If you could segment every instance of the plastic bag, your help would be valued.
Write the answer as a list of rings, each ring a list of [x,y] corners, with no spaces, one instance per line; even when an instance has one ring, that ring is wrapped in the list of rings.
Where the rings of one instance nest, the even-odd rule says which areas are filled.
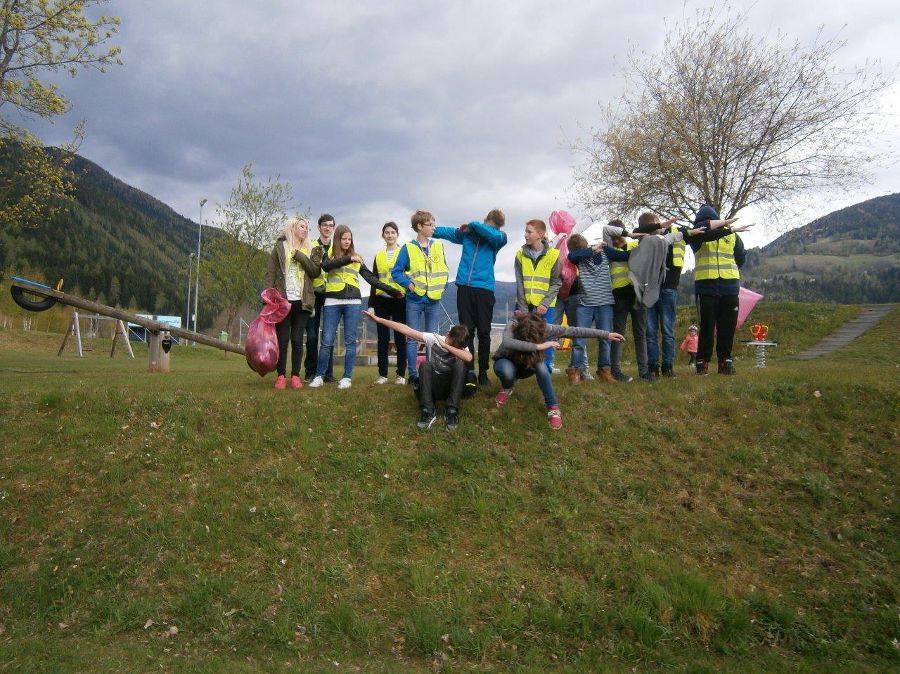
[[[553,211],[549,217],[549,225],[554,234],[560,236],[556,246],[560,250],[561,274],[562,284],[558,296],[562,300],[568,298],[573,284],[577,275],[577,267],[568,260],[568,237],[574,230],[576,222],[573,216],[566,211]]]
[[[275,326],[286,318],[290,312],[291,305],[276,288],[267,288],[260,293],[264,306],[257,318],[250,324],[245,343],[245,356],[249,367],[262,376],[275,370],[278,361],[279,351],[277,336]]]

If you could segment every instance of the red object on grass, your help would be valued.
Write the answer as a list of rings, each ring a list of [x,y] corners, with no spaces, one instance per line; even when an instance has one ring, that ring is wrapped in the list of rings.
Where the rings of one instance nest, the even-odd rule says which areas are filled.
[[[245,354],[248,365],[261,376],[274,371],[277,365],[279,353],[277,336],[275,326],[284,320],[290,312],[291,306],[287,299],[275,288],[267,288],[260,293],[264,306],[257,318],[250,324],[245,343]]]

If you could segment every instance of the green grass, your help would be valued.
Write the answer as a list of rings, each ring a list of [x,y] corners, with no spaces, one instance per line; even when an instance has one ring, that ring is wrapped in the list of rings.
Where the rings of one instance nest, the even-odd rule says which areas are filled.
[[[738,356],[738,377],[691,377],[683,366],[676,381],[620,386],[557,383],[566,425],[558,434],[547,429],[536,385],[525,380],[501,413],[486,392],[465,403],[459,433],[415,430],[416,405],[407,389],[372,386],[373,369],[358,369],[352,388],[276,392],[238,357],[176,346],[170,375],[146,374],[146,350],[132,360],[97,349],[82,359],[55,355],[60,336],[0,330],[0,639],[0,671],[427,671],[432,669],[506,671],[884,671],[898,668],[898,423],[899,311],[834,356],[805,363],[784,356],[805,348],[859,310],[851,307],[762,304],[758,314],[781,344],[765,371],[752,370],[752,354]]]

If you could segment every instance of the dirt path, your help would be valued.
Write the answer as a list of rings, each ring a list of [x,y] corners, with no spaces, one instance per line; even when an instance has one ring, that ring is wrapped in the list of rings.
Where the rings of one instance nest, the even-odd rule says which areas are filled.
[[[793,358],[803,360],[810,360],[832,352],[846,345],[874,325],[882,318],[890,313],[895,309],[895,305],[874,305],[863,308],[859,316],[843,325],[809,349],[793,356]]]

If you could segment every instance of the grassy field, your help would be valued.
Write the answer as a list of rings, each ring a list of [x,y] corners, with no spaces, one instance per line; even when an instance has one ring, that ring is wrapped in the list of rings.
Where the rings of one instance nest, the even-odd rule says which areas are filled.
[[[900,533],[897,526],[899,310],[837,354],[807,363],[788,359],[858,312],[854,306],[763,304],[753,313],[780,343],[765,371],[752,369],[752,355],[738,348],[738,377],[691,377],[681,364],[675,381],[614,386],[556,380],[566,425],[560,433],[548,429],[535,382],[522,382],[504,411],[492,406],[496,385],[463,405],[460,431],[416,431],[413,395],[405,388],[372,386],[373,368],[358,368],[351,388],[276,392],[238,357],[207,349],[176,347],[170,375],[146,374],[146,351],[110,359],[100,343],[84,359],[55,355],[60,335],[0,330],[0,671],[395,672],[433,671],[896,671],[900,666]],[[679,339],[692,316],[679,315]]]

